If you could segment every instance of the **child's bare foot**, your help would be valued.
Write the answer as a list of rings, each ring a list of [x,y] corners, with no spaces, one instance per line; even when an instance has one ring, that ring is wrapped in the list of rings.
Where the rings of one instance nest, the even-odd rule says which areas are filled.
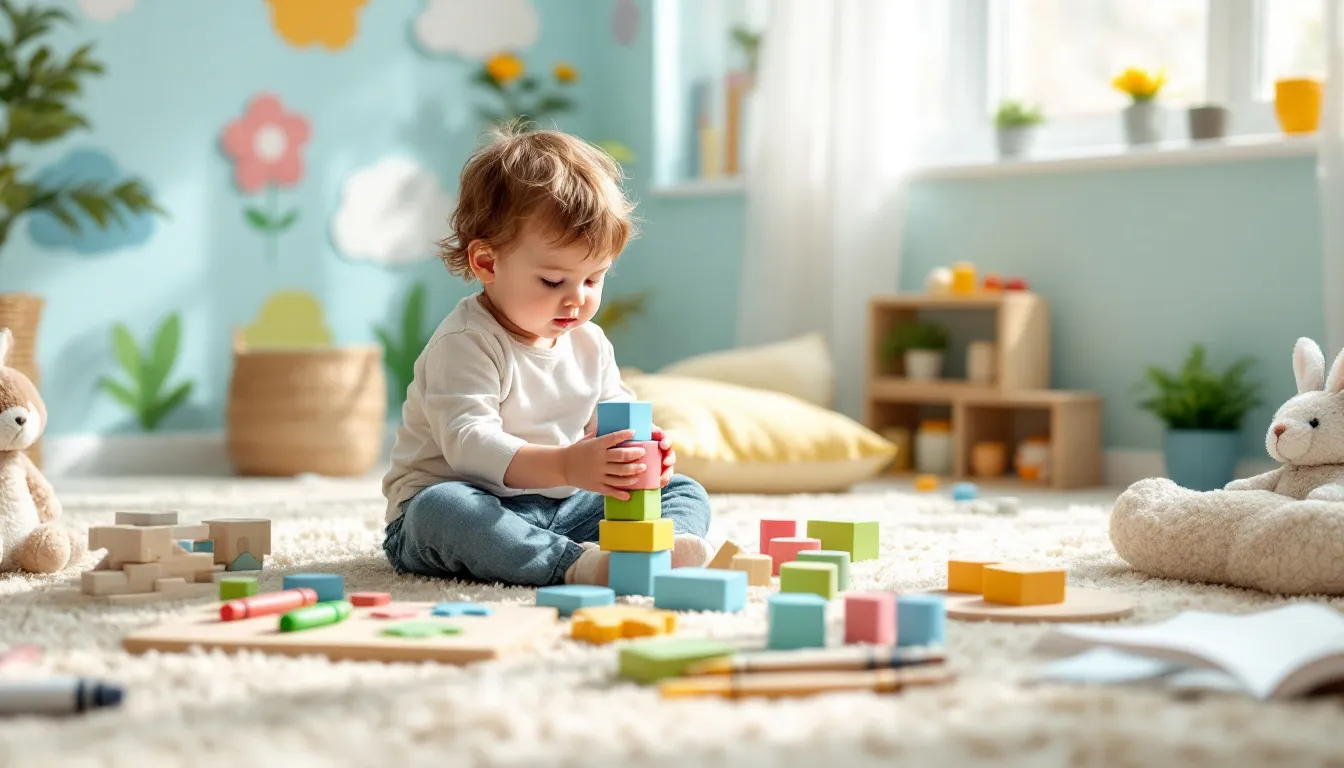
[[[690,567],[703,567],[712,559],[715,552],[714,548],[707,540],[692,534],[679,534],[674,537],[674,545],[671,557],[671,564],[673,568]]]
[[[580,544],[584,551],[580,557],[568,568],[565,574],[565,583],[607,586],[609,582],[609,552],[602,551],[598,543],[592,542],[585,542]]]

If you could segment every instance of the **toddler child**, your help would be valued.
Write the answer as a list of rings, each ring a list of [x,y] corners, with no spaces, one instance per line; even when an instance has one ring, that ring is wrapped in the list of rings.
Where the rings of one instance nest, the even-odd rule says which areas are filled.
[[[633,431],[596,436],[597,403],[634,399],[621,380],[612,346],[599,327],[589,322],[599,308],[605,275],[632,235],[632,207],[620,190],[620,169],[606,154],[577,138],[555,131],[518,132],[507,128],[469,159],[461,175],[459,199],[440,255],[451,274],[483,283],[483,290],[460,301],[437,328],[415,365],[383,490],[387,500],[385,552],[394,569],[419,575],[540,586],[564,583],[607,584],[608,558],[596,543],[606,495],[625,500],[650,457],[639,447],[619,447]],[[711,517],[707,493],[696,481],[673,472],[675,456],[667,437],[654,427],[663,452],[662,515],[674,522],[673,567],[700,566],[713,555],[704,537]]]

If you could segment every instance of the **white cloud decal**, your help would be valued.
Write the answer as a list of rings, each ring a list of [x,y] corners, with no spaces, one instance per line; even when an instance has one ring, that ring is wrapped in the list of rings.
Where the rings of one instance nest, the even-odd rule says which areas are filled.
[[[79,7],[86,17],[97,22],[108,22],[120,15],[131,10],[136,5],[136,0],[79,0]]]
[[[427,6],[417,18],[414,26],[416,38],[425,50],[436,53],[456,53],[468,58],[480,59],[504,51],[520,52],[535,43],[540,34],[540,19],[531,0],[427,0]]]
[[[386,265],[407,264],[433,257],[436,251],[436,244],[450,233],[448,220],[452,212],[453,198],[444,190],[435,174],[409,159],[402,157],[391,157],[356,172],[345,181],[340,202],[332,222],[332,236],[337,249],[348,258]]]

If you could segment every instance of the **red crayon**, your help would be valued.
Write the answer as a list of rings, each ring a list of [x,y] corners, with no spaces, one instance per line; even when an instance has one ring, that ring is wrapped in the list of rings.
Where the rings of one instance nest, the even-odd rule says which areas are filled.
[[[220,615],[222,621],[229,621],[287,612],[317,603],[317,592],[310,588],[303,587],[282,591],[256,595],[228,601],[221,606]]]

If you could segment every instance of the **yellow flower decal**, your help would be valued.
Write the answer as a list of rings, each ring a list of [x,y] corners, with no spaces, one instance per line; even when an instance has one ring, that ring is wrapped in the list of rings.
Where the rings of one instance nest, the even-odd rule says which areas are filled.
[[[554,71],[554,75],[557,81],[568,84],[576,82],[579,77],[578,70],[573,66],[567,63],[561,63],[555,64]]]
[[[1148,101],[1153,99],[1165,84],[1166,80],[1165,75],[1162,71],[1150,72],[1142,69],[1131,67],[1115,77],[1112,82],[1113,87],[1129,95],[1136,101]]]
[[[267,0],[271,8],[271,20],[273,26],[282,39],[294,47],[305,47],[320,45],[333,51],[347,47],[354,38],[358,29],[358,13],[368,0]]]
[[[486,70],[490,77],[502,85],[506,85],[522,76],[526,70],[523,61],[514,54],[505,54],[498,54],[490,58],[486,64]]]

